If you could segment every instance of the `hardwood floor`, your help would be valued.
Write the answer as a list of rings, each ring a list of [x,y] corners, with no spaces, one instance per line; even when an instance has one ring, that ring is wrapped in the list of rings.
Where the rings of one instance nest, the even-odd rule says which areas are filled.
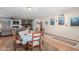
[[[5,37],[0,37],[0,51],[12,51],[13,49],[13,37],[11,36],[7,37],[9,36]]]
[[[14,51],[14,48],[13,41],[14,43],[13,36],[8,36],[6,37],[0,37],[0,51]],[[52,47],[45,42],[44,41],[44,45],[42,45],[42,51],[55,51],[57,49],[53,47]],[[17,48],[16,51],[26,51],[23,47],[19,47],[21,48]],[[39,51],[38,47],[36,47],[32,50],[35,51]],[[27,51],[30,51],[29,48]]]
[[[57,37],[52,35],[50,36],[50,35],[45,35],[45,37],[44,37],[44,42],[46,42],[52,47],[54,46],[58,51],[79,51],[79,44],[78,44],[79,42],[75,42],[75,41],[74,42],[71,42],[71,41],[69,42],[69,41],[67,41],[68,39],[64,40],[64,38],[61,40],[60,37]],[[74,45],[74,43],[77,43]],[[76,48],[76,45],[78,45]],[[58,38],[56,39],[56,38]],[[56,37],[56,38],[55,37]],[[50,48],[49,48],[50,49]]]
[[[48,35],[45,35],[43,39],[44,41],[44,45],[42,45],[42,51],[79,51],[79,48],[78,48],[74,46],[71,45],[73,44],[69,44],[64,42],[60,40],[58,40],[54,38],[52,38],[53,36],[52,37]],[[0,51],[14,51],[14,43],[13,36],[9,36],[5,37],[0,37]],[[17,51],[32,51],[30,49],[26,50],[22,47],[20,47],[15,50]],[[38,47],[37,47],[32,50],[34,51],[39,51]]]

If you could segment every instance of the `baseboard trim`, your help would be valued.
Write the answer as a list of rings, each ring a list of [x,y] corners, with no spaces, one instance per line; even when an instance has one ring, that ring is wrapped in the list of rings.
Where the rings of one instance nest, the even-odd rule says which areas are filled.
[[[45,34],[58,37],[66,39],[77,42],[79,42],[78,40],[76,40],[64,37],[53,34],[49,33],[45,33]]]

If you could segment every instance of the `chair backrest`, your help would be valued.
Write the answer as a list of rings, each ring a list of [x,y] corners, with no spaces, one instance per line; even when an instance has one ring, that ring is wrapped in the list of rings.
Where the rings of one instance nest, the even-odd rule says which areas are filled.
[[[32,34],[33,38],[41,37],[41,32],[35,31],[37,32],[33,32]]]
[[[15,29],[12,29],[12,33],[14,37],[15,40],[18,40],[19,38],[19,36],[17,34]]]
[[[32,42],[33,46],[38,45],[41,43],[41,32],[35,31],[37,32],[33,32],[32,35]]]

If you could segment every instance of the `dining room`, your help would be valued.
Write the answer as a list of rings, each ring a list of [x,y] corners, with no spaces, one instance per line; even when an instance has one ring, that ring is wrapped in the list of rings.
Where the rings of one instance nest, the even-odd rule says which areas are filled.
[[[79,35],[78,37],[79,33],[78,34],[79,27],[78,29],[79,23],[79,8],[77,7],[0,7],[0,15],[1,13],[0,18],[0,51],[78,51],[79,49]]]

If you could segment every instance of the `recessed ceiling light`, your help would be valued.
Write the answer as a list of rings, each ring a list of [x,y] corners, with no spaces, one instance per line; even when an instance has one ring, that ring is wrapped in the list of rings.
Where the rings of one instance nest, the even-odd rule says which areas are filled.
[[[33,10],[33,8],[31,7],[27,7],[28,10]]]

